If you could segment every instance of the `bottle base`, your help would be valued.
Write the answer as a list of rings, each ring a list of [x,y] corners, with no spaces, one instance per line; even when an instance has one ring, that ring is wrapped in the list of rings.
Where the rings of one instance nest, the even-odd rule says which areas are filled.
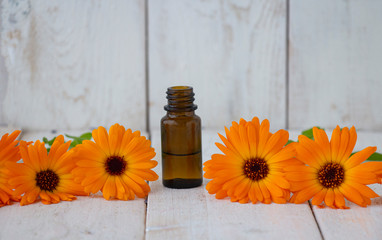
[[[163,184],[165,187],[179,189],[184,189],[197,187],[202,185],[203,180],[201,179],[190,179],[174,178],[176,179],[163,180]]]

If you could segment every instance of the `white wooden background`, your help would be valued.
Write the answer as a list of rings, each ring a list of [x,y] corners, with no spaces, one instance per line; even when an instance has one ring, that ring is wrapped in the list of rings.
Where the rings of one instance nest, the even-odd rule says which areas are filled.
[[[18,128],[24,129],[22,139],[33,140],[62,133],[76,134],[100,125],[107,126],[117,122],[127,127],[144,131],[151,139],[156,151],[160,154],[159,120],[165,114],[163,107],[166,103],[165,93],[167,86],[186,84],[194,87],[203,125],[203,159],[208,160],[212,153],[219,152],[213,143],[219,140],[216,133],[233,120],[257,116],[270,119],[272,129],[302,129],[316,125],[330,129],[337,125],[348,126],[355,125],[359,132],[358,150],[375,144],[381,152],[382,144],[382,116],[380,94],[382,87],[382,0],[376,0],[176,0],[86,0],[82,1],[0,0],[0,124],[10,128],[0,128],[0,134]],[[231,204],[228,200],[216,201],[203,187],[187,190],[173,190],[164,188],[160,181],[150,183],[152,190],[148,198],[126,202],[118,201],[105,201],[98,195],[89,198],[81,197],[75,202],[45,206],[38,204],[22,207],[16,205],[0,208],[0,239],[109,239],[233,239],[257,238],[266,239],[381,239],[382,198],[373,199],[371,207],[363,208],[350,204],[352,210],[344,211],[312,208],[309,203],[298,205]],[[378,194],[382,194],[382,186],[372,186]],[[298,131],[292,131],[292,138],[297,139]],[[160,164],[155,171],[160,174]]]
[[[168,86],[182,84],[192,85],[195,89],[198,114],[203,118],[203,127],[219,129],[240,117],[250,118],[256,115],[270,120],[274,129],[283,128],[299,129],[317,125],[330,128],[340,125],[355,125],[358,129],[382,131],[382,114],[379,95],[382,88],[382,69],[380,65],[382,58],[382,0],[248,0],[244,1],[192,0],[141,0],[85,1],[1,0],[0,84],[0,124],[20,126],[24,129],[79,129],[103,125],[108,126],[116,122],[141,130],[154,130],[159,128],[159,120],[164,115],[165,91]]]

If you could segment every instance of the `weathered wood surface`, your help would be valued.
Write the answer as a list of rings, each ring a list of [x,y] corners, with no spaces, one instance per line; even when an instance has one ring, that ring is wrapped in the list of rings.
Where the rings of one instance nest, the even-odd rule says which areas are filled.
[[[379,239],[382,234],[380,226],[382,219],[382,197],[371,200],[373,204],[365,209],[351,203],[347,204],[352,208],[348,210],[319,209],[313,206],[313,213],[308,203],[299,205],[289,204],[282,205],[274,204],[247,204],[231,203],[228,199],[217,200],[205,190],[205,184],[209,181],[205,179],[202,187],[185,190],[176,190],[164,188],[160,180],[150,183],[152,190],[146,204],[144,199],[137,199],[133,201],[105,201],[100,194],[90,197],[80,197],[74,202],[64,202],[47,206],[40,203],[22,207],[15,203],[0,209],[0,239],[103,239],[107,238],[124,239],[225,239],[233,238],[250,239],[256,238],[269,239],[291,238],[296,239],[320,239],[322,235],[324,239]],[[382,133],[365,132],[359,131],[356,151],[371,145],[376,145],[381,150],[382,138]],[[204,130],[203,135],[203,157],[205,162],[213,153],[220,152],[213,143],[219,141],[216,131]],[[33,132],[23,131],[22,139],[29,141],[40,139],[45,136],[49,138],[64,133],[77,135],[85,131],[69,131],[59,132],[45,131]],[[160,136],[158,130],[151,134],[157,154],[156,160],[160,161]],[[382,185],[371,185],[378,194],[382,194]],[[0,133],[13,132],[14,128],[0,128]],[[296,139],[300,131],[291,131],[290,138]],[[161,170],[160,165],[154,170],[161,176]]]
[[[249,118],[255,115],[259,115],[270,119],[274,128],[280,128],[285,127],[286,85],[285,77],[286,71],[286,0],[265,1],[261,0],[251,1],[193,1],[162,0],[158,1],[149,1],[148,9],[149,25],[149,96],[150,124],[152,129],[159,129],[159,122],[164,113],[163,107],[166,103],[166,88],[175,85],[190,85],[194,87],[196,102],[199,106],[198,113],[203,120],[202,124],[206,127],[220,129],[226,124],[241,117]]]
[[[380,65],[382,53],[382,1],[375,1],[371,0],[361,1],[356,0],[340,1],[325,0],[321,1],[309,0],[300,1],[296,0],[290,0],[289,83],[289,128],[299,129],[317,125],[328,128],[334,128],[337,124],[348,125],[356,125],[358,129],[375,130],[382,131],[382,113],[380,105],[380,92],[382,88],[382,69]]]
[[[145,83],[145,2],[140,0],[125,1],[119,0],[111,2],[101,1],[67,1],[63,4],[59,1],[27,1],[3,0],[1,11],[1,53],[5,71],[0,69],[0,122],[21,126],[25,129],[37,130],[58,129],[78,129],[103,125],[110,126],[116,122],[123,123],[137,129],[145,129],[146,108]]]
[[[149,196],[148,203],[146,226],[146,239],[153,239],[251,239],[255,238],[264,239],[320,239],[321,236],[308,203],[298,205],[290,204],[247,204],[231,203],[229,199],[217,200],[205,190],[205,184],[209,181],[205,179],[203,186],[198,188],[181,190],[164,188],[160,181],[151,183],[152,192]],[[203,160],[207,161],[213,153],[219,152],[218,148],[214,146],[214,142],[220,141],[216,131],[203,131]],[[160,152],[160,137],[159,132],[152,132],[153,145],[159,154]],[[156,168],[156,172],[161,176],[161,169],[160,166]]]

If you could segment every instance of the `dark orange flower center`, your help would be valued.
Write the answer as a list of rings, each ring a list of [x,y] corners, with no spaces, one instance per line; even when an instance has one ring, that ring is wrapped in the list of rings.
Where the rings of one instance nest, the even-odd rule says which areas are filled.
[[[53,190],[55,190],[59,182],[59,178],[57,174],[53,171],[49,169],[47,170],[41,171],[36,174],[36,179],[35,177],[36,182],[36,186],[43,190],[51,192],[53,192]]]
[[[127,164],[123,157],[117,156],[109,156],[105,163],[105,168],[107,172],[111,175],[121,175],[126,170]]]
[[[253,158],[246,161],[243,168],[244,172],[245,175],[249,178],[255,181],[261,180],[267,176],[269,172],[269,168],[268,165],[265,160],[258,158]]]
[[[340,164],[336,163],[329,163],[324,166],[318,171],[318,179],[322,186],[326,188],[334,188],[339,186],[343,183],[344,179],[344,170],[343,168]]]

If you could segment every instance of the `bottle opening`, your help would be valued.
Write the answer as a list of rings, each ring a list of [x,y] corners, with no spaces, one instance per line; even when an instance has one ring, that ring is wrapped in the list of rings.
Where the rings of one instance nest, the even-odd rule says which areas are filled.
[[[195,95],[191,86],[172,86],[167,89],[167,94],[168,104],[163,108],[167,111],[179,112],[186,111],[193,111],[197,109],[197,105],[193,104],[194,100],[195,100],[194,95]]]
[[[193,88],[189,86],[171,86],[173,87],[169,87],[168,90],[192,90]]]

